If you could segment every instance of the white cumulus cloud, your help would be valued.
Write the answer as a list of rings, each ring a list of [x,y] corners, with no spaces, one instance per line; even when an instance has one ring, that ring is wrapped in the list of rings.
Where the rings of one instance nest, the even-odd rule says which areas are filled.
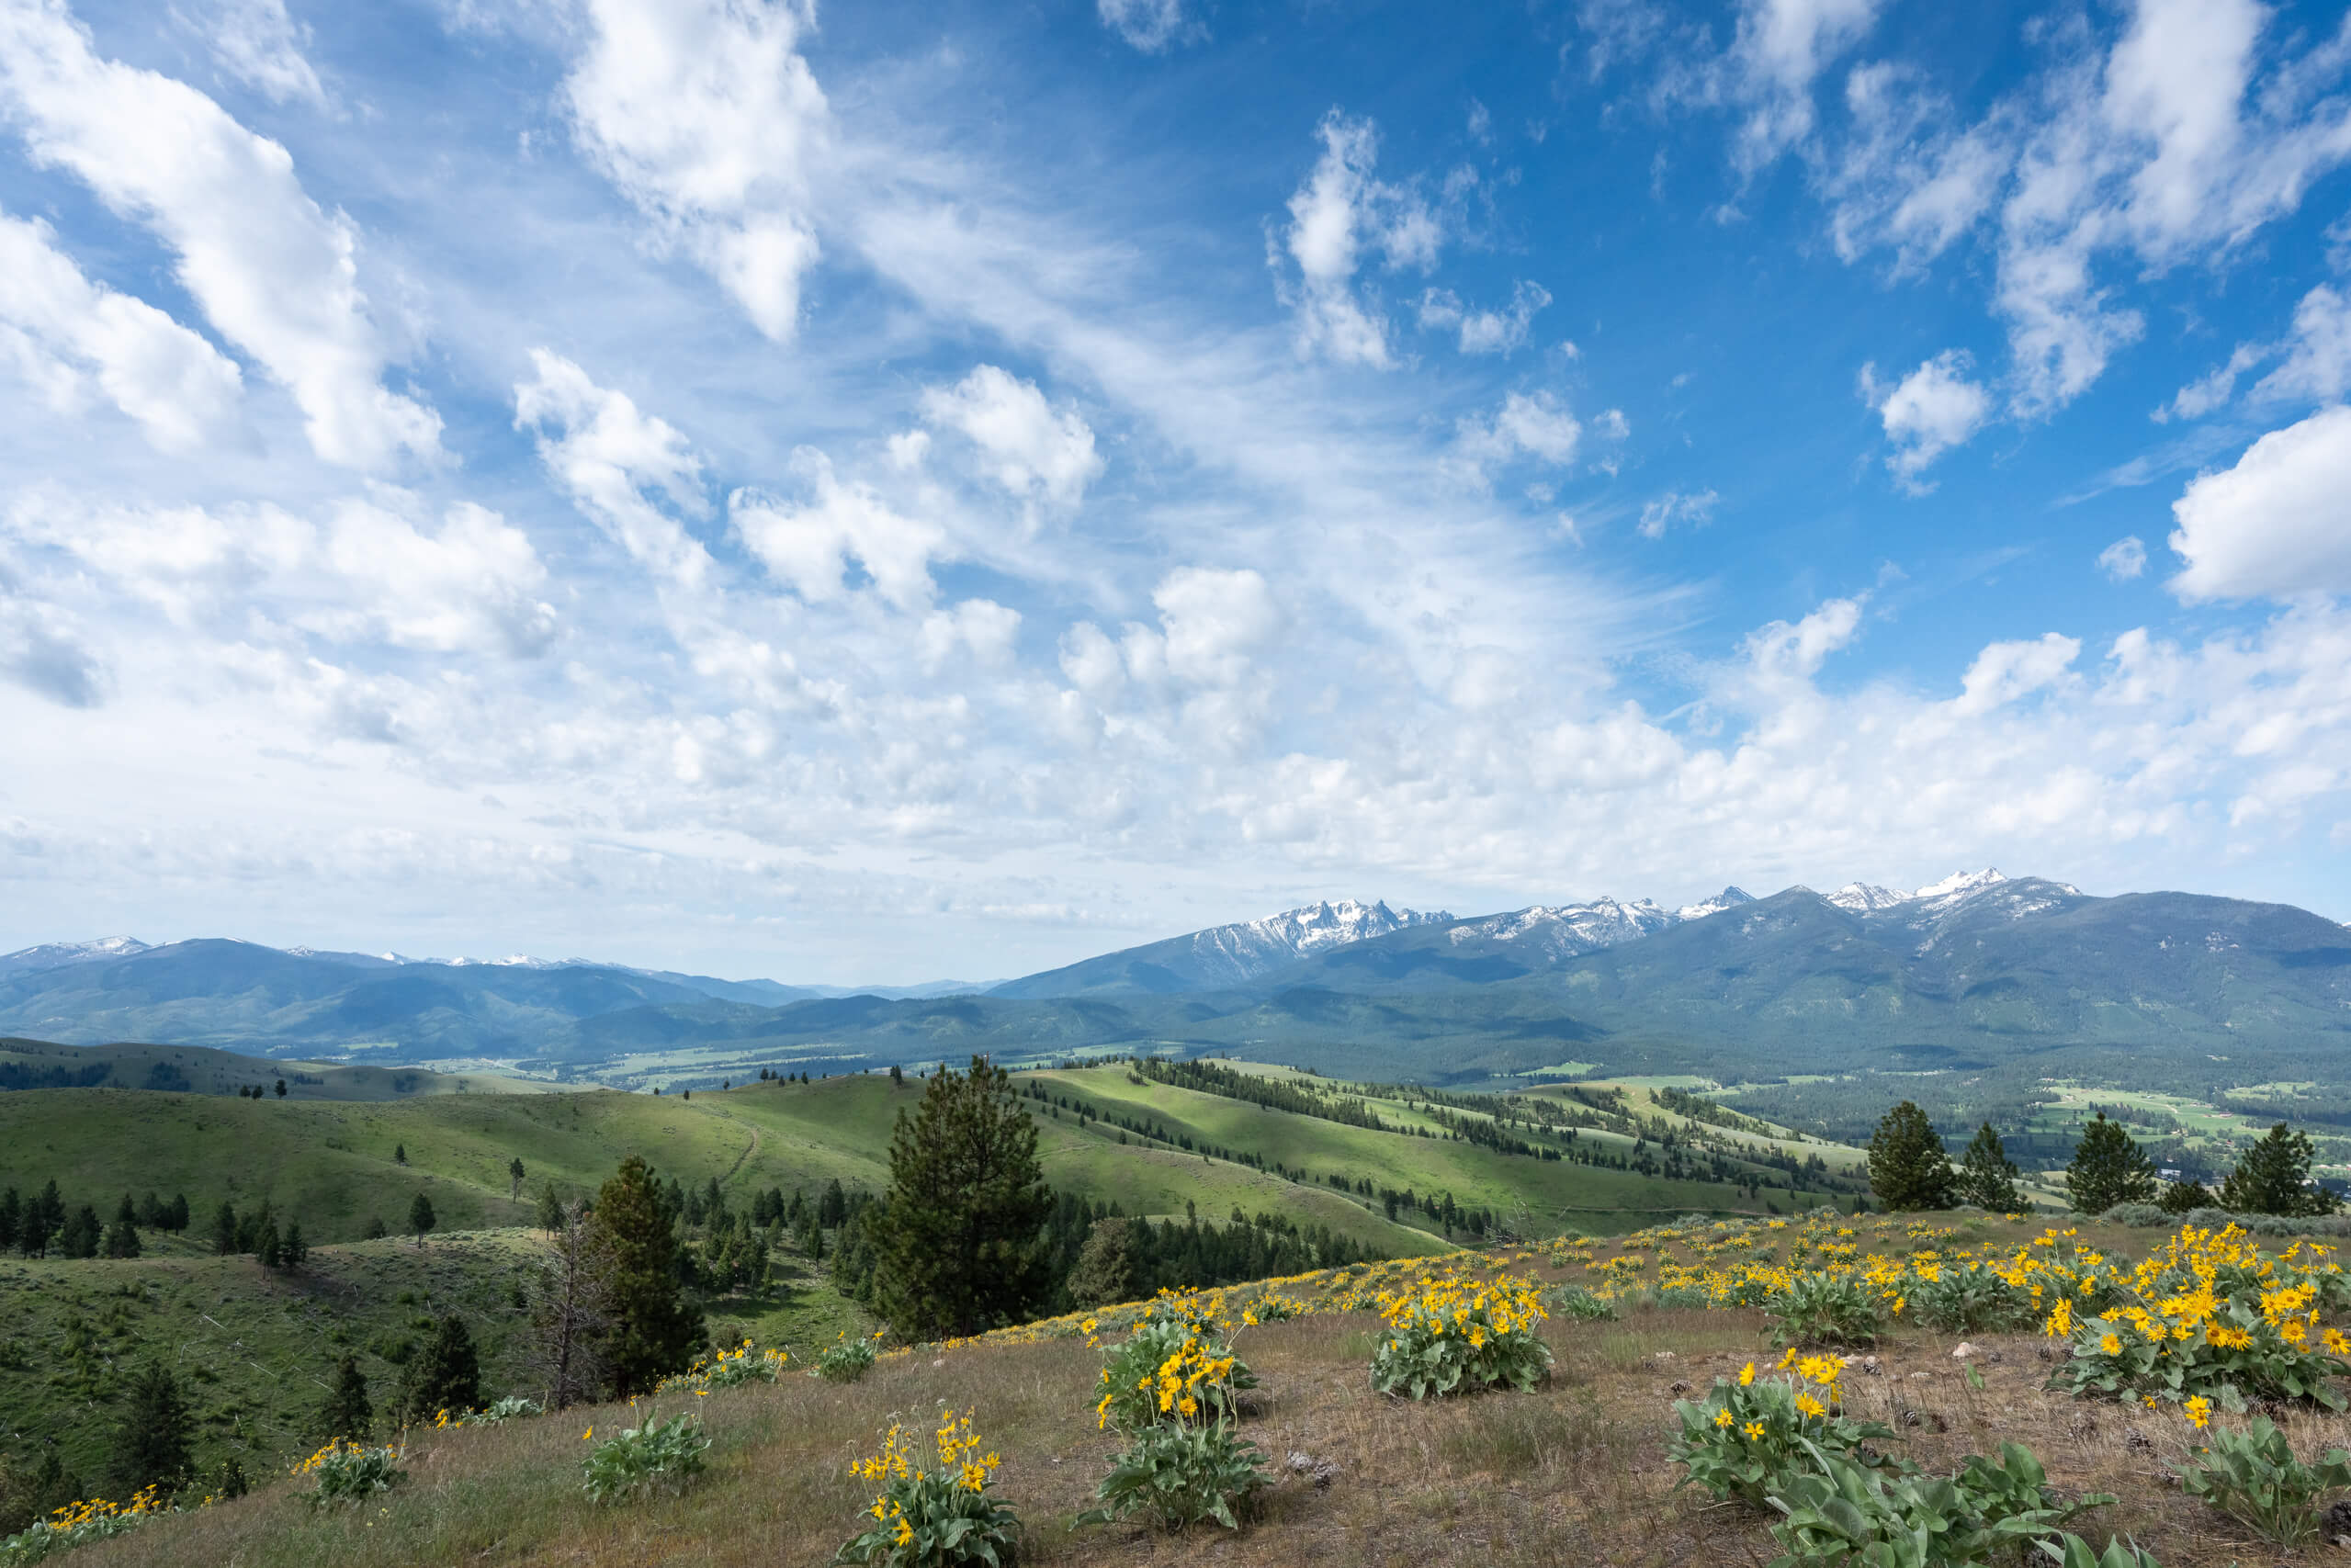
[[[2187,564],[2169,583],[2173,591],[2187,601],[2262,597],[2288,600],[2316,594],[2351,594],[2351,408],[2338,405],[2259,438],[2230,469],[2199,476],[2172,506],[2177,525],[2169,545]]]
[[[2147,553],[2143,541],[2135,536],[2129,536],[2114,542],[2102,550],[2097,558],[2097,567],[2113,581],[2134,581],[2144,573],[2147,562]]]
[[[1373,299],[1360,292],[1355,277],[1368,252],[1379,252],[1391,269],[1408,265],[1425,269],[1433,264],[1445,237],[1442,219],[1410,189],[1376,179],[1377,132],[1370,119],[1351,118],[1335,109],[1326,115],[1317,130],[1324,149],[1312,173],[1288,201],[1291,221],[1280,243],[1299,275],[1293,295],[1301,347],[1338,361],[1388,368],[1394,362],[1387,338],[1387,323]]]
[[[1962,693],[1951,705],[1956,713],[1972,716],[1984,715],[2026,695],[2063,682],[2082,649],[2079,639],[2051,632],[2037,639],[1999,641],[1985,646],[1962,678]]]
[[[58,247],[47,224],[0,215],[0,340],[58,401],[79,403],[85,379],[93,380],[109,401],[138,423],[153,445],[170,453],[190,453],[232,433],[238,416],[243,389],[241,371],[205,339],[148,303],[89,280]]]
[[[903,610],[926,606],[933,592],[927,563],[945,540],[937,525],[899,514],[869,486],[840,479],[827,455],[805,446],[793,453],[792,469],[811,493],[806,503],[792,503],[741,492],[730,503],[730,520],[749,548],[776,578],[811,604],[834,600],[849,592],[848,569],[853,561],[862,568],[882,597]]]
[[[1183,0],[1096,0],[1100,19],[1133,47],[1147,53],[1161,51],[1187,31]]]
[[[828,101],[797,47],[814,23],[814,4],[757,0],[586,0],[591,42],[564,85],[577,136],[585,153],[627,197],[695,256],[768,338],[787,341],[798,324],[802,276],[818,261],[819,245],[808,215],[810,165],[829,132]]]
[[[1878,381],[1873,366],[1865,366],[1861,377],[1862,393],[1878,411],[1887,436],[1897,447],[1887,465],[1906,488],[1920,489],[1923,471],[1945,452],[1971,438],[1988,417],[1991,400],[1984,387],[1967,378],[1972,360],[1963,350],[1949,350],[1925,362],[1891,387]]]
[[[1060,511],[1077,506],[1087,486],[1104,469],[1090,425],[1073,410],[1056,411],[1037,387],[994,366],[981,364],[954,387],[927,389],[921,402],[926,422],[960,432],[979,448],[987,473],[1005,490],[1024,502],[1040,502]]]
[[[172,78],[97,57],[88,34],[58,0],[18,0],[0,8],[0,93],[17,118],[36,161],[73,171],[110,208],[148,226],[178,255],[177,276],[223,336],[253,357],[294,395],[312,449],[330,462],[363,468],[382,468],[403,451],[437,457],[441,421],[433,410],[380,384],[387,358],[357,281],[356,228],[346,217],[326,213],[304,192],[285,147],[246,130],[208,96]]]

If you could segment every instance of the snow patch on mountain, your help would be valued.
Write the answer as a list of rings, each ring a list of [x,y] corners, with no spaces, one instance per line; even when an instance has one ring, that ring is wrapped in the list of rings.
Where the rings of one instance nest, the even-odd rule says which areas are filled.
[[[1871,912],[1910,900],[1917,895],[1902,890],[1855,881],[1825,897],[1827,902],[1858,912]]]
[[[132,956],[151,950],[153,945],[127,936],[113,936],[87,941],[40,944],[0,956],[0,975],[19,974],[62,967],[72,964]]]
[[[1528,945],[1553,961],[1639,939],[1677,923],[1679,917],[1644,898],[1626,903],[1605,897],[1587,903],[1550,907],[1538,905],[1518,911],[1462,922],[1446,934],[1451,943],[1458,947],[1476,941]]]
[[[1454,918],[1447,911],[1393,910],[1381,900],[1367,904],[1351,899],[1323,901],[1261,919],[1201,931],[1192,937],[1192,954],[1208,978],[1226,983],[1240,983],[1313,953],[1356,942],[1417,925],[1448,923]]]
[[[1685,921],[1705,918],[1756,900],[1753,896],[1732,885],[1710,899],[1679,908],[1675,913],[1678,920]]]

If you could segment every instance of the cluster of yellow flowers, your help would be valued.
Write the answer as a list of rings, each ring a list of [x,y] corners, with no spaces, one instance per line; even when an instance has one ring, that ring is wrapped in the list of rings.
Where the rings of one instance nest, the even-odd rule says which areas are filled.
[[[910,1481],[925,1472],[951,1481],[952,1484],[974,1495],[983,1491],[1001,1461],[997,1451],[980,1452],[985,1441],[974,1429],[971,1410],[958,1416],[949,1413],[932,1435],[936,1454],[936,1466],[917,1465],[909,1430],[896,1422],[890,1426],[876,1454],[850,1465],[850,1476],[885,1488],[867,1510],[876,1520],[894,1529],[897,1543],[903,1546],[914,1534],[899,1498],[892,1495],[892,1483]]]
[[[1231,1377],[1238,1359],[1228,1349],[1216,1356],[1196,1329],[1155,1371],[1136,1382],[1136,1391],[1154,1396],[1159,1412],[1186,1423],[1200,1417],[1206,1407],[1204,1388],[1221,1384]],[[1113,1373],[1105,1367],[1099,1379],[1105,1391],[1097,1404],[1098,1428],[1107,1427],[1120,1391],[1111,1386]]]
[[[42,1522],[47,1529],[61,1532],[69,1532],[97,1520],[126,1519],[168,1511],[168,1506],[160,1499],[157,1486],[151,1484],[134,1493],[129,1504],[119,1505],[99,1498],[79,1500],[53,1510]]]
[[[713,1387],[726,1387],[751,1381],[774,1382],[790,1359],[788,1352],[779,1348],[755,1348],[752,1339],[746,1337],[733,1349],[719,1348],[710,1359],[695,1360],[686,1371],[663,1378],[655,1387],[655,1394],[690,1392],[698,1396],[706,1396]]]
[[[326,1444],[291,1468],[288,1474],[298,1478],[314,1474],[327,1463],[340,1456],[359,1456],[367,1451],[366,1446],[355,1439],[336,1438]],[[396,1447],[392,1451],[394,1459],[399,1459],[404,1450]]]
[[[1408,1289],[1380,1292],[1375,1303],[1392,1330],[1400,1332],[1419,1328],[1437,1337],[1456,1336],[1466,1340],[1473,1348],[1482,1348],[1490,1337],[1531,1329],[1548,1316],[1542,1304],[1540,1287],[1531,1280],[1520,1281],[1502,1274],[1488,1280],[1457,1271],[1418,1280]]]

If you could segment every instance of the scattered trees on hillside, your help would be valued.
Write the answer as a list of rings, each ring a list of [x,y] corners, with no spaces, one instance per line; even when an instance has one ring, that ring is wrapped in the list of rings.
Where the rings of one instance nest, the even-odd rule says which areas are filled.
[[[2341,1206],[2334,1193],[2311,1179],[2313,1148],[2308,1134],[2292,1131],[2282,1121],[2242,1154],[2221,1189],[2221,1206],[2236,1212],[2291,1215],[2308,1215],[2334,1213]]]
[[[2066,1186],[2073,1207],[2084,1214],[2097,1215],[2120,1201],[2150,1202],[2157,1196],[2154,1161],[2130,1137],[2120,1122],[2108,1120],[2101,1111],[2085,1127],[2066,1173]]]
[[[899,1337],[911,1340],[965,1335],[1030,1315],[1052,1292],[1040,1235],[1053,1202],[1037,1161],[1035,1125],[1013,1092],[1008,1074],[976,1054],[965,1074],[944,1069],[930,1080],[913,1117],[900,1111],[893,1135],[887,1224],[878,1236],[876,1286],[879,1307]]]
[[[1941,1140],[1926,1114],[1913,1102],[1905,1100],[1885,1114],[1869,1145],[1868,1161],[1871,1190],[1890,1212],[1950,1209],[1956,1201],[1956,1179]]]
[[[2018,1186],[2021,1171],[2007,1156],[1999,1135],[1988,1121],[1983,1123],[1965,1151],[1957,1174],[1955,1188],[1959,1201],[1995,1213],[2004,1213],[2029,1210],[2029,1202]]]

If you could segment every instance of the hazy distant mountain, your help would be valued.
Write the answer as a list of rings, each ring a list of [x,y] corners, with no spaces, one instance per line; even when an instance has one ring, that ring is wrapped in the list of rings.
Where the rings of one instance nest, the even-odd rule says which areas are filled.
[[[0,955],[0,980],[19,974],[121,957],[146,951],[150,945],[124,935],[84,942],[47,943]]]
[[[1031,998],[1116,993],[1149,995],[1233,989],[1315,952],[1344,947],[1403,930],[1452,921],[1448,912],[1392,911],[1383,901],[1367,905],[1349,899],[1318,903],[1262,919],[1213,928],[1114,953],[1000,985],[989,994],[1000,998]]]
[[[588,964],[433,964],[360,954],[300,954],[220,940],[0,964],[0,1033],[75,1043],[144,1040],[324,1056],[356,1046],[386,1047],[379,1060],[484,1056],[567,1063],[579,1071],[631,1053],[717,1047],[741,1058],[867,1065],[955,1058],[976,1050],[1024,1059],[1091,1045],[1212,1050],[1320,1064],[1357,1074],[1454,1081],[1577,1059],[1638,1071],[1701,1070],[1728,1076],[1965,1064],[2084,1046],[2163,1055],[2176,1067],[2253,1082],[2351,1044],[2351,931],[2304,909],[2170,892],[2093,898],[2063,883],[1969,872],[1915,891],[1850,886],[1825,897],[1800,887],[1756,900],[1735,891],[1678,909],[1606,898],[1462,919],[1354,902],[1320,905],[1132,949],[972,996],[813,996],[777,985]]]

